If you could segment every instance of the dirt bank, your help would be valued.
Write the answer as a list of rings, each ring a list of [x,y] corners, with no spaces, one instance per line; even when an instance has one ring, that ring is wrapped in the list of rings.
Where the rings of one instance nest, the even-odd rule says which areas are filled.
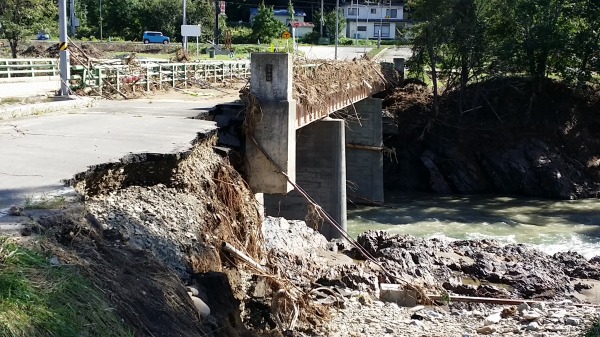
[[[239,298],[243,298],[240,271],[224,259],[219,248],[226,241],[259,262],[263,258],[261,222],[253,195],[246,189],[242,179],[224,159],[213,151],[214,135],[199,135],[192,151],[175,154],[144,154],[128,156],[119,162],[96,166],[76,177],[72,182],[83,197],[83,202],[70,205],[67,209],[43,215],[23,230],[23,234],[38,234],[47,239],[38,241],[35,245],[57,258],[59,264],[78,268],[104,293],[126,325],[134,331],[136,336],[237,336],[249,333],[241,321]],[[194,285],[198,291],[197,296],[210,307],[211,313],[208,317],[201,316],[194,306],[194,299],[188,295],[185,285]]]
[[[129,53],[134,52],[138,53],[161,54],[168,54],[173,53],[180,48],[180,44],[166,45],[157,45],[159,44],[146,45],[142,43],[122,42],[91,42],[75,41],[75,44],[89,56],[93,58],[102,58],[112,52],[118,52]],[[18,54],[20,58],[54,58],[58,57],[58,47],[56,42],[22,41],[18,47]],[[8,43],[0,44],[0,57],[5,57],[10,58],[10,48]]]
[[[385,165],[386,187],[392,189],[407,189],[445,193],[495,193],[564,199],[598,197],[600,189],[600,98],[596,89],[589,88],[576,91],[560,83],[547,82],[543,94],[531,95],[529,83],[520,77],[493,80],[470,86],[465,97],[468,107],[461,113],[457,107],[458,93],[452,92],[442,97],[440,113],[435,116],[431,104],[431,95],[428,89],[412,84],[396,90],[385,102],[398,127],[398,133],[386,138],[386,145],[397,150],[393,160],[388,160]]]

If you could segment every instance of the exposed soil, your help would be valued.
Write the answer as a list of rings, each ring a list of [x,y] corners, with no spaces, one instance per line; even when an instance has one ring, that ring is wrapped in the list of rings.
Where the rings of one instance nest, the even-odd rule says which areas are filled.
[[[492,80],[468,87],[463,112],[458,111],[458,92],[451,92],[442,97],[438,116],[433,113],[430,90],[418,84],[410,84],[398,89],[386,99],[386,105],[398,126],[398,134],[389,136],[385,141],[387,146],[395,148],[397,161],[387,161],[385,167],[386,187],[392,189],[408,189],[446,193],[499,193],[564,199],[598,197],[600,188],[600,95],[596,89],[588,88],[576,91],[562,84],[548,81],[543,94],[531,95],[528,81],[521,78],[507,78],[499,80]]]
[[[259,262],[263,256],[261,222],[253,196],[245,186],[239,174],[211,149],[215,139],[209,135],[199,136],[192,151],[171,155],[154,155],[146,154],[124,158],[121,162],[97,166],[76,177],[73,182],[85,200],[58,214],[45,215],[23,233],[40,233],[49,239],[41,241],[41,246],[62,263],[78,266],[107,297],[127,325],[134,329],[136,336],[229,336],[252,335],[241,322],[240,301],[244,296],[240,271],[221,255],[219,246],[226,241]],[[185,288],[186,284],[196,285],[201,298],[211,309],[211,315],[202,320]]]
[[[91,58],[104,58],[107,54],[112,52],[137,53],[148,53],[152,54],[167,53],[171,53],[180,48],[180,45],[145,45],[141,43],[107,42],[82,42],[76,41],[75,44]],[[58,57],[59,52],[57,43],[49,42],[25,41],[20,44],[18,53],[20,57],[35,58],[53,58]],[[0,55],[6,54],[8,57],[10,54],[8,43],[0,44]],[[72,52],[78,52],[72,45],[69,50]]]

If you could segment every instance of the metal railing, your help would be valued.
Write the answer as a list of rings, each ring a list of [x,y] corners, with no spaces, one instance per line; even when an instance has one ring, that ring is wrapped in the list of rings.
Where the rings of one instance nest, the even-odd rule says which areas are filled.
[[[42,59],[0,59],[0,78],[32,77],[47,76],[55,76],[59,74],[59,66],[58,59],[44,58]]]
[[[71,72],[71,83],[73,89],[82,88],[92,88],[101,96],[106,90],[119,92],[124,88],[149,91],[154,90],[161,90],[167,87],[186,87],[211,82],[222,81],[235,78],[248,78],[250,74],[250,61],[211,61],[192,63],[157,63],[147,62],[134,65],[113,65],[107,64],[97,65],[90,69],[86,69],[82,66],[73,68]]]

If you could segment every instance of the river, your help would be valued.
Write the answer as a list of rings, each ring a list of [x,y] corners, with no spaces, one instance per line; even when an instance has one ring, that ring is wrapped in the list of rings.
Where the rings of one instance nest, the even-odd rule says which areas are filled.
[[[386,195],[386,207],[360,207],[348,210],[348,230],[353,237],[367,230],[386,230],[392,233],[405,234],[426,238],[465,239],[494,239],[506,243],[526,243],[550,254],[570,250],[575,251],[589,258],[600,254],[600,199],[587,199],[567,201],[535,199],[519,197],[454,195],[446,196],[431,194],[399,194]]]

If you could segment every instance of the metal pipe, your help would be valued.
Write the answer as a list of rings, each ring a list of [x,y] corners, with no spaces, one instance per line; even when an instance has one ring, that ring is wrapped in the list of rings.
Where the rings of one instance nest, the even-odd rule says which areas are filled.
[[[59,8],[59,48],[61,80],[61,91],[60,89],[61,96],[68,96],[69,92],[68,82],[70,77],[70,73],[69,52],[67,48],[67,21],[66,4],[66,0],[58,0]]]

